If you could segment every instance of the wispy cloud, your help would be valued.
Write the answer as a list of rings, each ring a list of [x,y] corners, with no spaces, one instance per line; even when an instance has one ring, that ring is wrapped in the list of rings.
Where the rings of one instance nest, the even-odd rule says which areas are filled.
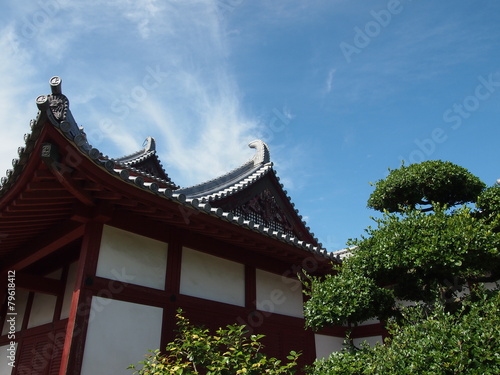
[[[333,79],[336,71],[337,70],[333,68],[329,70],[326,81],[325,85],[325,89],[326,93],[330,93],[332,89]]]
[[[51,9],[33,7],[23,14],[22,5],[17,5],[16,13],[22,16],[0,30],[3,36],[0,42],[8,58],[0,62],[0,75],[4,83],[0,90],[2,123],[30,121],[21,116],[13,116],[11,110],[30,97],[31,106],[26,110],[34,117],[36,110],[33,100],[40,92],[33,90],[33,82],[48,91],[47,82],[51,75],[56,74],[63,76],[63,90],[69,97],[76,120],[83,124],[90,140],[99,148],[111,156],[119,156],[135,151],[147,136],[154,136],[163,161],[173,170],[168,172],[181,185],[193,184],[216,176],[246,161],[253,154],[246,146],[259,126],[258,122],[246,116],[241,108],[239,90],[227,60],[229,54],[224,19],[220,17],[217,0],[179,1],[99,1],[88,3],[53,0]],[[12,140],[11,147],[2,149],[2,167],[9,168],[4,161],[15,156],[15,149],[22,144],[22,133],[15,131],[2,131]],[[24,22],[38,15],[40,21],[29,37],[23,34]],[[92,44],[87,43],[89,38],[99,42]],[[12,90],[17,90],[19,95],[14,97]]]
[[[6,56],[10,56],[10,58],[4,58],[0,59],[0,75],[2,84],[0,87],[0,117],[2,145],[0,149],[0,177],[4,176],[6,170],[12,168],[11,160],[17,157],[17,148],[23,144],[23,134],[30,132],[29,121],[30,117],[25,115],[32,110],[33,116],[37,113],[33,95],[31,100],[27,100],[24,94],[26,90],[34,90],[35,85],[29,80],[33,78],[35,72],[35,68],[31,63],[32,55],[27,51],[23,51],[16,40],[14,28],[13,24],[7,24],[2,29],[0,36],[0,51]]]

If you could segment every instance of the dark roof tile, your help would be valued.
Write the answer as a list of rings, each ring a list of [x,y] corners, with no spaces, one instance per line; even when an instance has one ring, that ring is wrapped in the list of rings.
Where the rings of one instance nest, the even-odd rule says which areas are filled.
[[[158,178],[154,181],[145,181],[144,177],[150,178],[154,177],[126,164],[133,164],[139,159],[150,158],[153,154],[157,159],[154,140],[150,137],[144,149],[130,155],[116,159],[110,159],[88,143],[86,136],[82,128],[78,127],[69,109],[69,100],[61,93],[61,78],[53,77],[50,81],[53,95],[43,95],[38,97],[36,101],[39,109],[36,119],[31,121],[31,133],[25,134],[25,145],[18,148],[19,159],[13,163],[13,169],[7,170],[6,175],[0,179],[0,198],[8,191],[22,172],[25,162],[29,156],[47,118],[51,124],[61,130],[67,139],[75,144],[82,153],[89,156],[96,165],[103,167],[111,174],[119,177],[126,183],[134,184],[138,188],[146,190],[183,205],[187,205],[205,213],[229,222],[291,244],[317,255],[339,261],[339,257],[318,246],[308,243],[281,231],[276,231],[262,225],[225,211],[221,208],[210,206],[209,201],[230,195],[252,184],[273,170],[269,150],[266,144],[260,140],[252,142],[249,146],[256,149],[256,153],[250,161],[224,175],[210,181],[187,188],[178,189],[174,184],[165,185],[166,180]]]

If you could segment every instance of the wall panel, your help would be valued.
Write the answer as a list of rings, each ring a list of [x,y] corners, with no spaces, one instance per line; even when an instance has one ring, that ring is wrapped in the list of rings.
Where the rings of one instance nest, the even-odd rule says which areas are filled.
[[[340,351],[343,347],[344,338],[318,334],[314,334],[315,338],[316,356],[317,359],[326,358],[333,352]]]
[[[157,289],[164,290],[165,283],[167,256],[167,243],[159,241],[133,233],[113,227],[104,225],[103,232],[96,274],[98,276]]]
[[[97,374],[116,375],[126,374],[133,371],[125,369],[131,364],[135,364],[144,359],[144,355],[150,350],[160,349],[160,344],[163,309],[155,307],[98,297],[93,297],[82,366],[81,375],[93,375]]]
[[[53,322],[54,311],[56,306],[57,298],[56,296],[38,293],[35,293],[27,327],[30,328],[38,326],[49,323]]]
[[[65,319],[69,317],[69,313],[71,305],[72,297],[76,281],[76,276],[78,263],[74,261],[69,267],[67,279],[65,289],[62,308],[61,313],[61,319]]]
[[[245,286],[244,265],[187,248],[183,248],[182,258],[181,275],[180,293],[187,295],[211,300],[240,306],[244,306],[245,302]]]
[[[297,280],[285,278],[280,275],[257,269],[256,276],[257,299],[256,303],[259,310],[277,313],[295,317],[303,318],[303,298],[300,284]]]

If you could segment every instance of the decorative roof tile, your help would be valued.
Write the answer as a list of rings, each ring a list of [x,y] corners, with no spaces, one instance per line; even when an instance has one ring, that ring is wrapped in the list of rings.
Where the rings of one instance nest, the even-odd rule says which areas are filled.
[[[25,135],[25,145],[18,149],[19,158],[13,160],[13,169],[7,170],[6,175],[0,179],[0,198],[10,189],[22,172],[25,164],[30,155],[44,125],[46,117],[53,126],[59,129],[63,135],[79,149],[82,154],[87,156],[98,166],[127,183],[134,185],[138,188],[206,214],[213,216],[242,227],[290,244],[316,255],[338,261],[341,259],[337,254],[328,252],[320,246],[312,244],[280,231],[276,231],[250,220],[226,211],[219,207],[212,207],[209,201],[233,194],[250,185],[269,173],[273,172],[268,146],[263,141],[253,141],[249,146],[256,149],[256,154],[250,161],[222,176],[202,184],[187,188],[177,189],[176,185],[165,186],[164,181],[141,171],[129,165],[143,158],[149,159],[156,152],[154,138],[148,138],[145,148],[133,154],[115,159],[111,159],[89,144],[84,130],[78,126],[69,109],[69,100],[61,93],[61,78],[53,77],[50,81],[53,94],[39,96],[36,100],[39,111],[35,120],[31,120],[31,132]],[[157,178],[152,181],[146,181],[144,177],[148,179]]]
[[[241,190],[263,176],[271,170],[272,164],[270,161],[268,146],[260,140],[254,140],[249,145],[250,148],[256,149],[256,153],[251,160],[223,175],[200,184],[189,187],[181,188],[178,191],[183,193],[190,198],[199,198],[208,201],[224,198]]]
[[[174,184],[168,176],[161,163],[156,153],[156,143],[154,137],[147,137],[144,143],[144,148],[132,154],[117,158],[112,159],[118,166],[130,169],[133,173],[140,174],[149,179],[156,180],[158,183],[171,185],[172,188],[178,188],[178,186]]]

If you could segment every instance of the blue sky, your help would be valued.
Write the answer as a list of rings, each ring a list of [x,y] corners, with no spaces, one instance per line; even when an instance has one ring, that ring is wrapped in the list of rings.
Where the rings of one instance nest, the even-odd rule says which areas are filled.
[[[403,159],[408,163],[434,159],[449,160],[470,170],[490,186],[500,177],[500,21],[500,1],[474,1],[389,0],[377,1],[311,0],[264,1],[254,0],[132,1],[9,0],[2,2],[0,16],[0,136],[3,142],[0,152],[0,173],[2,177],[23,142],[23,134],[29,132],[29,119],[36,117],[35,97],[49,93],[48,79],[55,74],[63,78],[63,91],[69,98],[76,121],[85,128],[91,143],[109,156],[121,156],[140,149],[146,136],[154,136],[166,171],[177,184],[186,186],[208,180],[241,164],[254,155],[246,144],[259,137],[269,144],[275,168],[295,204],[321,242],[330,252],[344,247],[347,239],[361,236],[375,213],[365,207],[372,188],[369,183],[384,178],[389,168],[397,168]]]

